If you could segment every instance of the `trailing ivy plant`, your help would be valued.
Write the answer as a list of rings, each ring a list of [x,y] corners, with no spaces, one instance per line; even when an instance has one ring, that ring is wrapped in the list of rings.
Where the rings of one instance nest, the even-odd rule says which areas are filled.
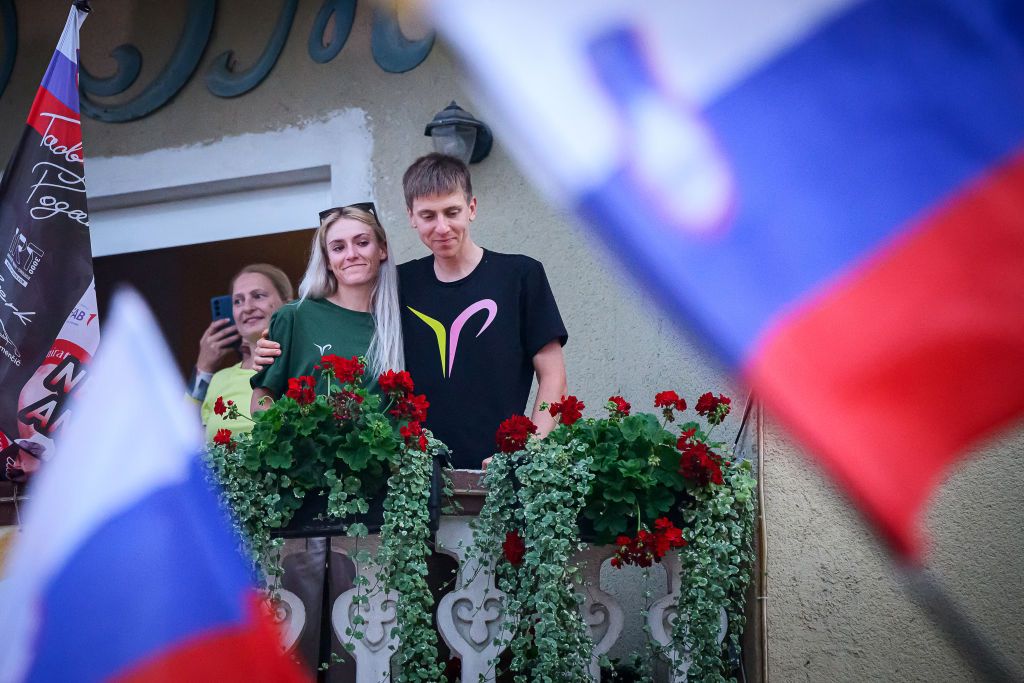
[[[728,674],[731,668],[729,650],[740,654],[740,639],[745,623],[745,598],[753,562],[752,540],[756,506],[756,484],[748,461],[725,468],[723,485],[704,488],[695,492],[691,503],[684,512],[688,544],[680,553],[681,581],[679,597],[676,606],[678,617],[673,626],[672,638],[677,652],[687,652],[692,660],[687,674],[690,681],[735,681]],[[728,620],[727,638],[719,645],[720,611],[724,607]],[[677,672],[682,674],[682,658],[677,658]]]
[[[363,576],[357,576],[355,604],[365,604],[376,590],[397,592],[399,681],[442,681],[432,621],[433,597],[426,581],[430,515],[429,506],[435,459],[444,446],[421,427],[428,405],[424,397],[415,393],[409,373],[388,371],[377,378],[380,394],[366,391],[361,380],[365,366],[360,359],[326,355],[317,367],[325,380],[326,394],[315,393],[316,379],[310,375],[290,379],[287,394],[255,416],[252,432],[235,439],[228,430],[219,430],[207,458],[228,507],[256,565],[263,570],[272,599],[280,583],[280,540],[274,534],[285,528],[310,496],[324,496],[323,520],[333,525],[368,512],[370,498],[384,496],[381,540],[376,559],[358,548],[353,559],[356,563],[374,562],[380,569],[377,580],[371,587]],[[237,406],[218,398],[213,412],[231,418],[239,417]],[[368,528],[360,521],[346,525],[347,536],[365,537]],[[348,637],[362,638],[359,616]]]
[[[278,490],[278,475],[267,472],[251,471],[243,465],[243,454],[248,444],[249,435],[243,435],[235,442],[212,444],[206,452],[206,459],[214,482],[218,488],[222,504],[228,511],[238,537],[243,539],[243,549],[251,562],[255,575],[261,578],[273,593],[278,586],[282,572],[278,556],[284,540],[272,535],[273,530],[285,525],[287,521],[284,514],[276,508],[280,497]]]
[[[499,557],[495,567],[497,585],[505,594],[503,632],[497,643],[508,646],[511,653],[511,670],[517,683],[534,682],[589,681],[588,667],[593,646],[580,613],[573,582],[582,580],[571,559],[582,548],[576,522],[589,487],[589,460],[581,448],[532,439],[526,442],[527,431],[536,429],[525,417],[506,424],[505,448],[515,449],[495,454],[483,479],[489,493],[474,529],[478,542],[471,551],[482,567]]]
[[[495,557],[496,584],[506,595],[503,605],[506,631],[501,642],[510,646],[516,680],[586,680],[591,648],[589,634],[580,617],[572,581],[580,577],[570,558],[580,547],[580,523],[595,543],[614,543],[617,549],[611,565],[635,564],[647,568],[675,549],[680,552],[683,582],[670,649],[691,655],[690,680],[723,680],[729,666],[723,656],[730,644],[737,653],[744,620],[744,594],[749,578],[755,483],[748,463],[731,463],[725,445],[711,438],[730,410],[730,399],[706,393],[699,398],[694,409],[703,420],[684,422],[675,434],[669,427],[688,406],[673,390],[657,393],[654,404],[662,414],[631,414],[631,405],[620,396],[612,396],[605,405],[608,418],[583,418],[584,403],[569,395],[548,408],[560,425],[542,441],[531,437],[537,428],[524,416],[513,416],[498,428],[498,449],[483,480],[489,493],[475,527],[473,554],[483,568]],[[730,626],[726,648],[718,646],[720,609],[726,609]]]
[[[399,672],[399,680],[411,682],[443,681],[443,664],[439,661],[433,621],[433,597],[427,582],[430,532],[428,507],[433,473],[433,459],[431,454],[444,446],[431,436],[427,453],[415,452],[389,479],[387,496],[384,502],[384,521],[380,531],[381,541],[376,560],[382,570],[383,589],[395,591],[399,596],[396,607],[397,621],[396,636],[400,644],[396,662]]]

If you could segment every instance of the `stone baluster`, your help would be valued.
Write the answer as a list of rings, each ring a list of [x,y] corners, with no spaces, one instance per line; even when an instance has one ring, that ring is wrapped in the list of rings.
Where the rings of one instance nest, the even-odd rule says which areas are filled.
[[[293,592],[280,587],[277,592],[277,599],[270,603],[271,615],[278,627],[281,637],[282,646],[285,652],[293,651],[307,626],[307,614],[305,605],[299,597]],[[287,540],[282,548],[280,557],[282,564],[287,556],[304,550],[304,540]]]
[[[397,621],[397,594],[393,591],[384,591],[377,578],[378,568],[376,564],[355,562],[356,546],[374,555],[380,543],[379,535],[360,539],[337,537],[331,539],[331,549],[346,553],[356,565],[358,576],[365,577],[369,583],[365,586],[356,586],[342,593],[335,602],[331,611],[331,624],[340,641],[355,646],[351,653],[356,662],[356,674],[355,683],[387,683],[390,679],[391,659],[398,645],[398,640],[391,635]],[[368,595],[368,602],[360,605],[355,604],[354,599],[358,594]],[[346,633],[349,628],[363,635],[358,638]],[[364,621],[360,624],[352,624],[357,615]]]
[[[623,629],[623,611],[617,600],[600,588],[600,575],[602,563],[614,554],[616,548],[612,546],[588,546],[574,557],[574,561],[581,565],[583,585],[577,585],[576,590],[583,595],[584,600],[580,607],[584,621],[589,628],[594,645],[592,657],[589,667],[591,678],[596,682],[600,682],[600,671],[599,660],[602,655],[607,653],[618,639]]]
[[[458,559],[459,567],[455,590],[445,595],[438,604],[437,627],[448,646],[461,660],[461,682],[466,683],[489,682],[495,680],[495,670],[490,661],[496,658],[504,648],[496,643],[499,638],[506,639],[509,634],[503,634],[504,621],[501,612],[501,604],[504,594],[495,587],[492,573],[493,561],[481,568],[475,559],[467,559],[467,552],[472,543],[472,531],[469,525],[471,517],[442,517],[437,535],[437,551]]]
[[[691,660],[688,652],[678,653],[671,646],[672,629],[677,615],[676,605],[679,595],[681,579],[678,552],[672,551],[665,555],[662,562],[666,572],[669,593],[653,604],[648,613],[648,624],[653,640],[665,648],[672,671],[676,670],[678,662],[681,673],[670,675],[673,683],[687,683],[687,673]],[[723,608],[720,614],[721,627],[718,636],[718,644],[724,640],[728,626],[727,614]]]
[[[273,619],[279,626],[282,647],[285,652],[290,652],[295,648],[306,625],[306,612],[304,604],[296,594],[283,588],[278,590],[276,599],[271,606]]]

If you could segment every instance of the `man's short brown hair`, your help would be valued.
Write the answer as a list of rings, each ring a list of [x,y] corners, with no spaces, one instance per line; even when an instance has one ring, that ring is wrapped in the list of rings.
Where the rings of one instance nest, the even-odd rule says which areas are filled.
[[[434,152],[419,158],[410,165],[403,177],[403,187],[407,209],[411,211],[415,199],[421,197],[443,196],[458,190],[462,190],[468,203],[473,196],[469,169],[461,160],[452,156]]]

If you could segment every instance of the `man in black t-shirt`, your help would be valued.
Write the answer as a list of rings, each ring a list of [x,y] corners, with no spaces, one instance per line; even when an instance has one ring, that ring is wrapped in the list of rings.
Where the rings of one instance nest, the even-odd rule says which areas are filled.
[[[539,383],[531,417],[543,437],[555,426],[552,418],[538,406],[558,401],[567,390],[562,348],[568,337],[541,263],[529,257],[491,252],[474,243],[469,228],[476,215],[477,199],[473,196],[468,168],[456,158],[435,153],[416,159],[402,178],[409,220],[432,255],[398,266],[406,366],[416,385],[431,403],[426,426],[451,449],[455,468],[476,468],[496,450],[495,433],[500,423],[513,414],[524,414],[534,375]]]

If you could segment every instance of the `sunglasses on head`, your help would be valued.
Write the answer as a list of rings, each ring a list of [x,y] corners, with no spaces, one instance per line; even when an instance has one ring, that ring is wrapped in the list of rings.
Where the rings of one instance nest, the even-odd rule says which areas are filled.
[[[379,220],[375,205],[371,200],[366,202],[360,202],[347,205],[334,207],[320,211],[319,218],[321,223],[332,213],[341,211],[350,208],[364,211],[370,213],[379,224]]]

